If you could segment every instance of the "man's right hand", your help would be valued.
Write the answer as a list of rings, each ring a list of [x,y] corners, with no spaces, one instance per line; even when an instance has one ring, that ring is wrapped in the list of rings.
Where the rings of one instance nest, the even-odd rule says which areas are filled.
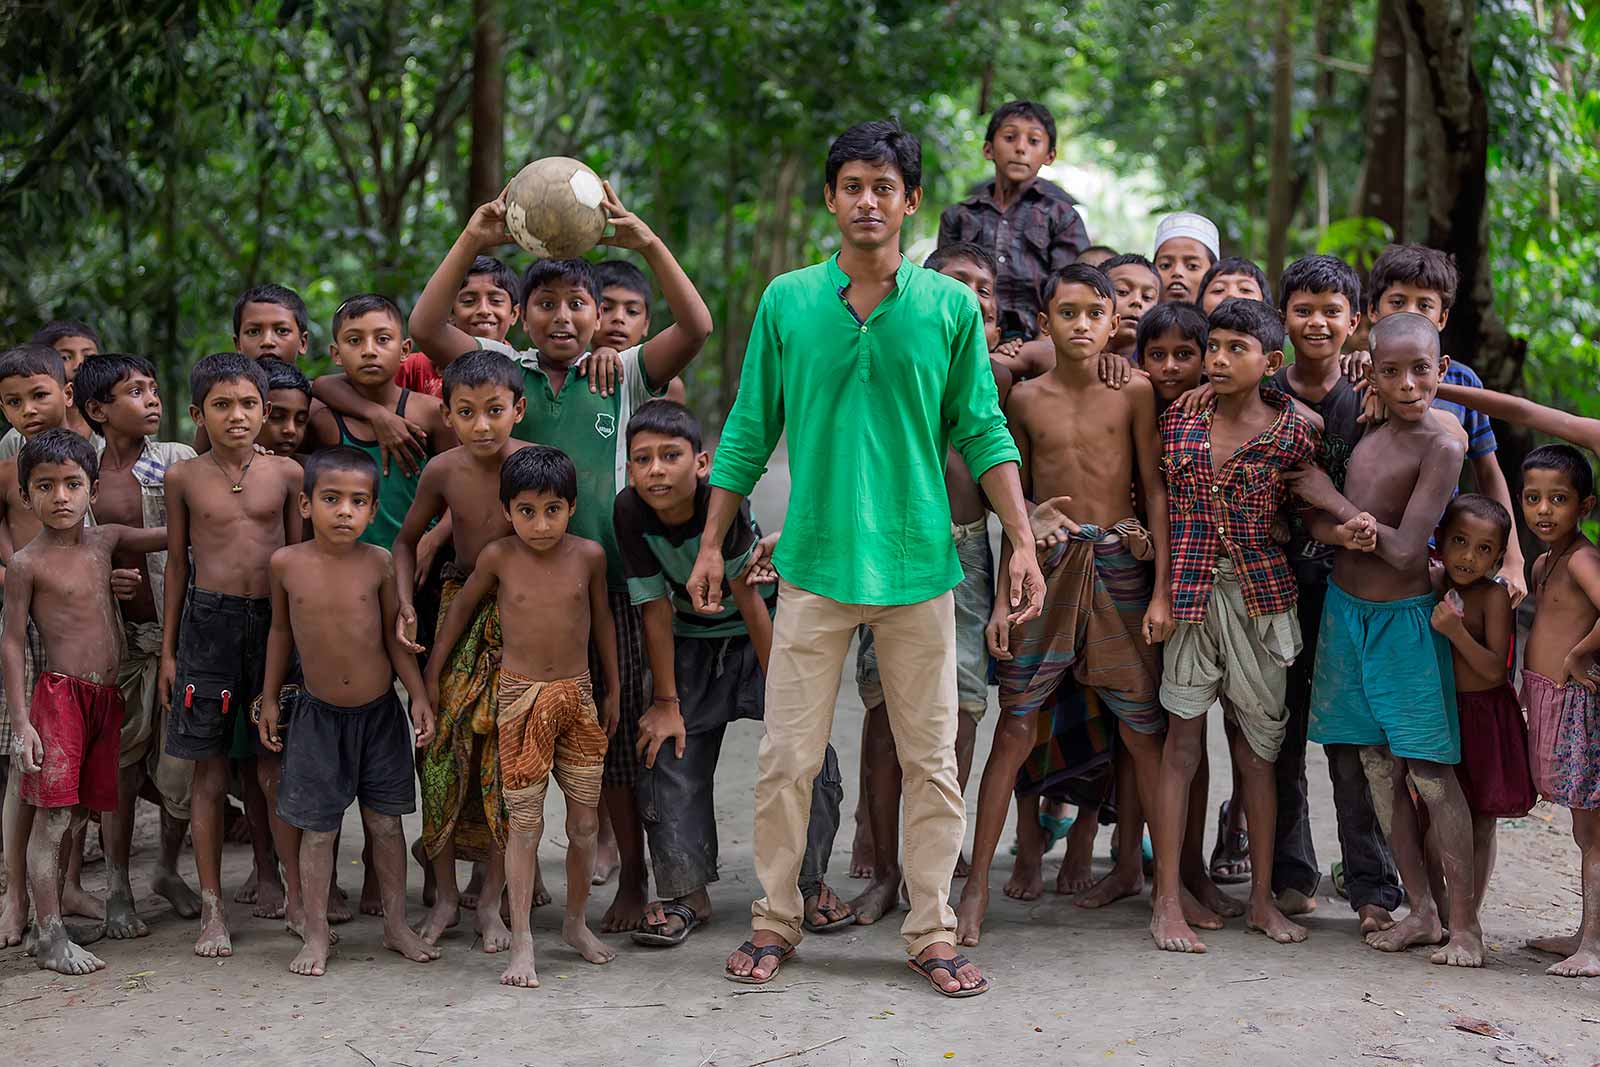
[[[654,701],[639,720],[636,750],[643,759],[646,768],[653,768],[659,752],[668,741],[672,741],[676,757],[680,759],[685,755],[686,731],[678,703],[670,701]]]
[[[701,614],[712,615],[720,613],[722,609],[722,594],[724,571],[724,563],[719,546],[713,546],[714,550],[709,552],[703,549],[698,555],[686,587],[694,609]]]
[[[423,427],[394,412],[386,411],[381,415],[374,415],[370,421],[380,450],[384,475],[388,474],[392,458],[398,461],[406,475],[413,476],[417,474],[426,460],[427,432]]]

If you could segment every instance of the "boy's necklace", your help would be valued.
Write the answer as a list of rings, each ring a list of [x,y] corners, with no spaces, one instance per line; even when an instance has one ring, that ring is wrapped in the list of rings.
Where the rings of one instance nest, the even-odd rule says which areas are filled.
[[[231,482],[230,488],[232,493],[242,493],[244,480],[255,458],[255,453],[244,463],[236,480],[229,478],[228,472],[217,457],[215,449],[208,452],[219,471]]]
[[[1542,596],[1546,586],[1557,568],[1578,545],[1580,541],[1580,537],[1574,536],[1567,547],[1548,565],[1541,578],[1536,581],[1534,590],[1535,602]]]

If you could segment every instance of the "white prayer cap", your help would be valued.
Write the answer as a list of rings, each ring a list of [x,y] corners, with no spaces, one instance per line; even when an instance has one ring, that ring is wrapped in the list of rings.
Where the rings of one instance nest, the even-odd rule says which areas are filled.
[[[1155,237],[1155,250],[1157,254],[1164,243],[1175,238],[1189,238],[1199,242],[1210,251],[1214,259],[1220,258],[1220,241],[1217,226],[1211,220],[1200,214],[1189,212],[1180,212],[1165,216],[1157,225]]]

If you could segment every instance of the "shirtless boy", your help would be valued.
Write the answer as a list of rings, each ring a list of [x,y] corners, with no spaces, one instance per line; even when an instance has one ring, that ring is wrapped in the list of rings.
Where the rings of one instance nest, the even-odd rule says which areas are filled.
[[[483,598],[495,593],[502,630],[502,664],[494,697],[495,726],[510,826],[506,860],[513,928],[512,956],[500,984],[529,988],[539,986],[531,932],[534,864],[542,828],[545,795],[552,770],[567,802],[567,887],[563,939],[592,964],[608,963],[616,953],[588,929],[585,914],[595,856],[601,783],[608,737],[615,731],[619,714],[617,647],[606,589],[606,553],[598,543],[566,533],[577,498],[577,471],[566,454],[546,446],[531,446],[509,455],[501,470],[499,499],[515,534],[484,546],[468,581],[440,619],[437,641],[441,649],[453,648]],[[603,712],[596,709],[588,666],[591,637],[605,676]],[[444,656],[435,656],[429,664],[428,691],[438,693]]]
[[[1370,932],[1365,939],[1373,948],[1393,952],[1443,939],[1439,910],[1428,880],[1416,808],[1406,779],[1414,786],[1437,833],[1449,892],[1449,943],[1431,956],[1434,963],[1474,967],[1482,964],[1483,943],[1471,911],[1475,894],[1470,811],[1453,769],[1461,754],[1450,643],[1430,626],[1435,604],[1429,572],[1429,539],[1456,486],[1465,452],[1463,440],[1428,412],[1449,357],[1441,356],[1438,331],[1432,320],[1403,311],[1373,325],[1371,380],[1391,416],[1381,428],[1367,432],[1350,456],[1342,504],[1325,475],[1301,478],[1296,489],[1318,512],[1308,520],[1313,537],[1338,545],[1319,637],[1308,735],[1315,742],[1359,745],[1378,816],[1391,844],[1410,903],[1409,915],[1389,929]],[[1366,552],[1345,537],[1358,519],[1376,536],[1375,548]]]
[[[118,622],[110,591],[113,554],[118,550],[156,551],[165,540],[165,529],[135,529],[116,525],[85,527],[84,518],[94,495],[98,464],[91,443],[69,430],[57,427],[31,438],[17,457],[17,471],[28,505],[41,519],[43,531],[13,556],[5,579],[5,636],[0,641],[0,668],[13,716],[13,746],[23,801],[44,814],[34,820],[28,845],[28,878],[36,915],[35,959],[40,968],[78,976],[104,967],[103,962],[71,941],[62,920],[61,893],[72,829],[84,827],[89,810],[100,811],[109,838],[116,839],[123,814],[118,804],[117,767],[123,701],[115,683],[119,645]],[[30,619],[41,637],[45,659],[30,700],[24,690],[24,643]]]
[[[392,561],[387,550],[361,541],[378,508],[378,463],[362,451],[342,446],[320,451],[308,460],[298,510],[312,525],[313,539],[276,550],[270,561],[272,621],[261,702],[259,736],[264,747],[283,756],[277,815],[301,833],[299,861],[304,917],[304,947],[290,965],[291,972],[312,977],[324,974],[331,940],[326,906],[339,829],[350,802],[358,800],[384,907],[384,946],[418,963],[438,959],[439,951],[414,934],[405,921],[405,848],[400,816],[415,810],[411,751],[431,740],[434,718],[413,653],[395,630],[398,605]],[[280,692],[289,671],[291,647],[299,651],[304,682],[287,723],[280,707]],[[393,688],[397,674],[411,696],[410,723]]]
[[[220,892],[222,810],[230,752],[255,753],[259,779],[268,796],[271,832],[286,874],[285,922],[296,932],[303,922],[296,834],[277,818],[271,789],[278,775],[278,756],[260,748],[248,711],[261,689],[270,616],[269,563],[273,551],[299,540],[303,522],[297,507],[303,472],[291,458],[255,453],[254,445],[266,414],[267,376],[257,361],[234,352],[204,357],[191,371],[191,419],[209,434],[211,451],[168,468],[165,481],[169,539],[164,618],[181,622],[164,630],[158,699],[169,711],[165,749],[169,755],[193,762],[192,833],[201,892],[201,931],[193,951],[206,958],[233,954]]]

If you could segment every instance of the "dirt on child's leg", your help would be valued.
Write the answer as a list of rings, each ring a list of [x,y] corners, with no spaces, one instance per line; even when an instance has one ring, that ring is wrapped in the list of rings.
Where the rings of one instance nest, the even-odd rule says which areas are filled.
[[[1583,898],[1583,913],[1576,944],[1568,956],[1548,969],[1548,974],[1564,977],[1600,977],[1600,811],[1589,809],[1572,809],[1574,838],[1580,849]]]
[[[1448,904],[1449,941],[1430,957],[1434,964],[1464,967],[1480,967],[1483,962],[1484,949],[1476,912],[1477,891],[1473,850],[1473,830],[1471,813],[1452,766],[1411,759],[1408,763],[1408,772],[1437,836],[1440,862],[1446,884],[1450,889]]]
[[[188,820],[172,814],[162,803],[160,815],[159,851],[151,890],[166,899],[179,917],[189,919],[197,917],[200,911],[200,897],[183,879],[177,868],[178,860],[189,825]]]
[[[225,910],[221,897],[220,876],[224,795],[227,779],[227,758],[221,755],[202,758],[195,762],[192,788],[191,823],[197,877],[201,887],[201,931],[194,947],[195,954],[204,958],[232,956],[231,940],[227,926]]]
[[[82,975],[104,968],[105,964],[96,956],[72,942],[63,923],[61,897],[66,871],[68,850],[72,847],[73,829],[86,826],[87,814],[82,808],[72,809],[41,809],[34,820],[28,843],[28,877],[36,914],[38,935],[33,947],[37,967],[68,975]]]
[[[1387,929],[1370,933],[1364,938],[1368,945],[1384,952],[1398,952],[1419,944],[1437,944],[1442,938],[1442,925],[1428,880],[1420,827],[1407,785],[1404,764],[1383,746],[1366,746],[1361,749],[1362,764],[1370,785],[1376,814],[1389,840],[1402,881],[1410,901],[1410,910],[1406,917]]]
[[[3,820],[4,859],[7,891],[0,909],[0,948],[20,944],[28,925],[29,899],[27,869],[27,855],[36,808],[22,803],[20,796],[20,773],[13,771],[8,777],[5,792]]]
[[[366,840],[370,848],[375,877],[380,890],[383,921],[383,946],[411,961],[424,963],[439,959],[440,951],[411,930],[406,921],[406,852],[404,834],[399,816],[379,814],[364,806],[361,810]]]
[[[75,831],[66,851],[66,863],[61,904],[64,913],[99,920],[105,920],[105,901],[84,889],[82,882],[83,853],[87,842],[87,824]]]
[[[594,864],[598,823],[598,813],[595,807],[587,806],[569,793],[567,810],[566,829],[568,837],[566,906],[563,921],[563,940],[592,964],[606,964],[615,958],[615,949],[599,940],[587,925],[585,913],[588,898],[589,876]]]
[[[275,753],[264,753],[256,759],[257,778],[265,801],[267,825],[274,850],[282,864],[284,874],[285,898],[282,916],[291,927],[303,920],[305,903],[302,893],[303,882],[299,875],[300,841],[301,831],[280,819],[277,812],[278,790],[282,775],[282,757]],[[254,914],[261,915],[263,901],[259,901]],[[332,877],[333,861],[330,856],[328,877]],[[330,848],[336,852],[337,830]],[[264,893],[268,883],[264,880],[260,884]],[[327,894],[325,883],[321,893]]]
[[[302,909],[295,917],[286,921],[286,927],[303,938],[304,946],[289,966],[290,972],[306,976],[320,976],[325,973],[331,940],[327,916],[326,888],[333,866],[337,831],[305,831],[301,834],[295,867],[302,883],[294,895],[300,898]]]
[[[137,915],[128,869],[132,837],[134,812],[141,786],[146,776],[142,761],[121,769],[118,776],[118,806],[116,811],[102,813],[102,832],[106,862],[107,890],[105,935],[113,939],[137,938],[148,934],[148,927]]]
[[[252,915],[263,918],[283,918],[286,910],[286,886],[279,873],[279,856],[275,849],[269,806],[275,808],[275,795],[270,802],[263,788],[260,769],[256,758],[238,760],[241,799],[244,805],[254,859],[252,880],[235,895],[235,901],[253,903]]]
[[[1242,781],[1244,802],[1248,824],[1255,831],[1249,835],[1251,888],[1246,917],[1246,929],[1261,932],[1276,943],[1285,944],[1303,942],[1308,935],[1307,929],[1284,916],[1272,891],[1272,876],[1276,835],[1277,793],[1275,765],[1251,749],[1242,729],[1229,736],[1233,747],[1232,762]]]
[[[1151,936],[1160,949],[1178,952],[1206,952],[1206,945],[1194,932],[1183,913],[1181,856],[1189,827],[1190,788],[1201,761],[1205,741],[1206,715],[1187,718],[1175,714],[1170,716],[1156,793],[1160,799],[1151,814],[1156,860],[1156,886],[1152,903]]]

